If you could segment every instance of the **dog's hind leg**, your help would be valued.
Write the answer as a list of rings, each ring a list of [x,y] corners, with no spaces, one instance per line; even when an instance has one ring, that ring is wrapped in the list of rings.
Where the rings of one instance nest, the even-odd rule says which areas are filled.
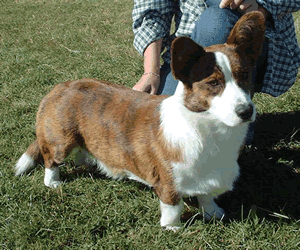
[[[59,172],[59,167],[57,166],[58,167],[45,168],[45,172],[44,183],[45,185],[51,188],[56,188],[61,184]]]
[[[48,187],[52,188],[56,188],[61,184],[59,170],[59,164],[61,164],[61,162],[54,162],[53,152],[49,152],[50,150],[45,150],[47,149],[43,148],[42,152],[44,160],[45,165],[45,169],[44,184]],[[47,154],[46,151],[48,151],[48,152]]]
[[[44,184],[49,187],[53,188],[57,188],[61,183],[59,171],[59,165],[61,165],[66,157],[69,155],[73,148],[72,144],[70,143],[56,143],[56,142],[51,145],[52,144],[43,143],[42,141],[41,146],[42,144],[41,151],[44,159],[45,167],[45,171]]]
[[[41,154],[38,142],[35,140],[27,149],[26,151],[21,157],[18,161],[15,167],[15,171],[16,171],[15,175],[18,176],[22,175],[28,172],[36,166],[41,160]]]

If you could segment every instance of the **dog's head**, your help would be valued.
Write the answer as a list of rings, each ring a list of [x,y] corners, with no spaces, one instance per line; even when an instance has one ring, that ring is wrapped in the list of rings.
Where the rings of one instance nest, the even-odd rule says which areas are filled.
[[[190,111],[197,112],[209,112],[221,121],[229,126],[236,126],[244,122],[253,121],[255,118],[255,109],[251,100],[252,82],[252,72],[255,68],[256,62],[261,52],[264,40],[265,28],[265,19],[262,13],[254,11],[244,15],[236,24],[230,34],[225,44],[221,45],[215,45],[205,48],[203,48],[187,37],[180,37],[174,40],[172,44],[171,59],[171,65],[173,76],[184,84],[183,94],[184,104]]]

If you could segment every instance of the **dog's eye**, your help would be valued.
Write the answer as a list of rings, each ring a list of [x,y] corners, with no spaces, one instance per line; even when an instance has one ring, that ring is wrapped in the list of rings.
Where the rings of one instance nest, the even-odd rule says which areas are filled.
[[[221,85],[221,82],[218,80],[213,80],[209,82],[208,83],[208,84],[214,87]]]

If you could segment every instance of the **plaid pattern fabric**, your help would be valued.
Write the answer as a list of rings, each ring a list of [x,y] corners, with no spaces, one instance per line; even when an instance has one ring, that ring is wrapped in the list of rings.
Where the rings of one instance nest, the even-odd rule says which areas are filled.
[[[134,38],[134,46],[138,52],[142,55],[149,44],[156,40],[163,38],[163,49],[166,49],[166,52],[163,56],[164,61],[170,63],[170,38],[175,36],[170,34],[172,20],[174,16],[176,36],[190,36],[195,26],[195,23],[198,17],[203,11],[205,8],[205,0],[135,0],[132,14]]]
[[[278,96],[286,92],[295,82],[300,64],[300,51],[296,37],[292,11],[296,11],[300,9],[300,1],[290,0],[257,0],[257,2],[265,8],[272,16],[272,23],[268,22],[266,34],[269,40],[267,68],[264,79],[262,91],[273,96]],[[167,50],[163,56],[164,61],[169,63],[170,57],[169,51],[171,38],[175,36],[190,36],[194,28],[196,20],[206,7],[205,0],[135,0],[132,15],[133,21],[134,45],[138,52],[142,55],[147,46],[154,41],[164,37],[163,48]],[[175,21],[175,34],[170,34],[171,24],[174,15]]]
[[[267,27],[266,35],[269,39],[267,67],[264,79],[262,91],[273,96],[278,96],[286,92],[295,82],[300,64],[300,51],[296,36],[292,12],[300,9],[300,1],[290,0],[257,0],[258,4],[262,5],[272,16],[273,24],[269,23]]]

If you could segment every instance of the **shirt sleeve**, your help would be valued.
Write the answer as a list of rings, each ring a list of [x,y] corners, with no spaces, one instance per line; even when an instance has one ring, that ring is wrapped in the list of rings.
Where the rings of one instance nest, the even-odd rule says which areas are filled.
[[[264,83],[262,91],[273,96],[278,96],[286,92],[295,82],[300,62],[300,51],[297,40],[292,12],[296,11],[300,9],[300,0],[256,0],[258,4],[265,8],[271,15],[272,19],[267,21],[268,25],[267,26],[266,35],[269,39],[267,69],[264,78]]]
[[[290,13],[296,11],[300,9],[300,1],[298,0],[257,0],[257,3],[261,5],[263,7],[270,13],[273,15],[278,17],[278,16]]]
[[[132,26],[134,35],[134,39],[133,44],[137,51],[142,55],[149,44],[156,40],[166,37],[170,35],[170,30],[172,18],[175,12],[175,5],[176,1],[172,0],[135,0],[133,9],[132,14],[133,24]]]

